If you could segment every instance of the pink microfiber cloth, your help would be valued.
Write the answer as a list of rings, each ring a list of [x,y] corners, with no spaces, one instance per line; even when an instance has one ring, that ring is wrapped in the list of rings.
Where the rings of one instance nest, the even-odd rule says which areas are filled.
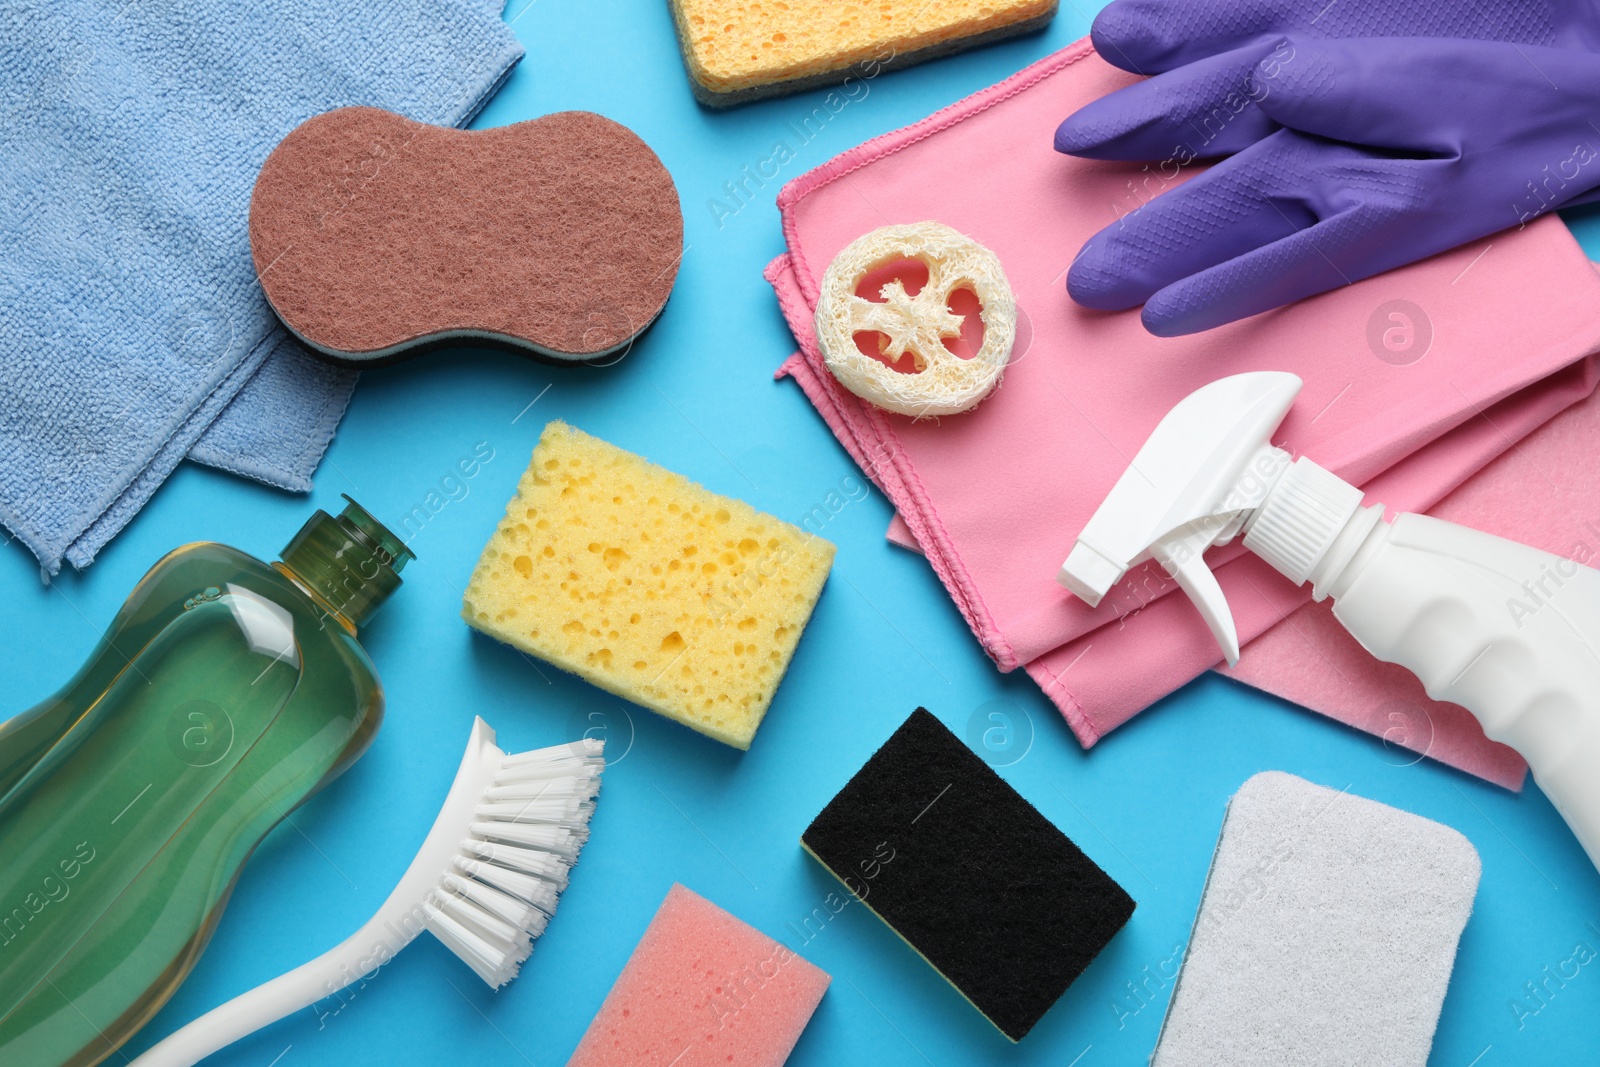
[[[568,1067],[639,1067],[657,1064],[667,1067],[782,1067],[832,979],[822,970],[683,886],[674,884],[568,1063]]]
[[[893,502],[988,653],[1004,671],[1025,665],[1086,745],[1218,661],[1218,649],[1196,612],[1156,568],[1135,572],[1096,610],[1071,597],[1052,580],[1073,539],[1163,414],[1190,391],[1227,374],[1266,369],[1295,372],[1307,382],[1278,442],[1315,460],[1397,510],[1426,510],[1490,461],[1593,389],[1595,369],[1588,357],[1600,341],[1600,281],[1560,220],[1551,218],[1266,315],[1194,336],[1162,340],[1144,332],[1136,314],[1088,312],[1069,301],[1062,282],[1073,251],[1093,232],[1176,181],[1151,168],[1076,159],[1053,152],[1051,135],[1061,116],[1133,79],[1099,60],[1085,40],[917,124],[859,146],[789,184],[779,197],[788,248],[766,271],[801,349],[778,372],[794,377],[849,451]],[[970,414],[920,422],[872,409],[838,387],[816,349],[812,323],[819,277],[841,247],[879,225],[927,220],[943,221],[997,253],[1021,308],[1018,350],[999,390]],[[1305,603],[1308,595],[1236,547],[1218,556],[1218,575],[1245,641],[1255,638]],[[1384,342],[1397,307],[1420,328],[1415,348],[1397,352]]]

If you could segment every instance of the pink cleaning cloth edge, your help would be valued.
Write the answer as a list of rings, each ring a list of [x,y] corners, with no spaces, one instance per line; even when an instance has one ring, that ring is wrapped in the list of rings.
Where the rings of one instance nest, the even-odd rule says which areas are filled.
[[[676,1067],[780,1067],[786,1061],[830,983],[831,976],[781,944],[679,884],[674,883],[568,1062],[568,1067],[638,1067],[647,1063]]]
[[[919,554],[923,554],[922,548],[916,541],[913,533],[897,511],[892,513],[891,519],[884,537],[891,543]]]
[[[791,250],[766,270],[802,348],[778,372],[795,376],[834,431],[900,510],[915,540],[934,547],[928,558],[986,649],[1003,668],[1015,667],[1032,651],[1029,671],[1049,691],[1085,745],[1215,661],[1215,651],[1207,639],[1192,646],[1167,647],[1165,634],[1196,622],[1158,608],[1166,590],[1152,583],[1153,598],[1123,614],[1147,616],[1142,624],[1119,618],[1112,625],[1162,647],[1160,656],[1111,640],[1098,619],[1079,623],[1081,644],[1069,640],[1041,650],[1040,634],[1024,634],[1025,644],[1015,647],[1011,634],[996,621],[986,598],[993,583],[974,577],[969,562],[941,522],[940,486],[930,489],[923,477],[923,457],[910,455],[903,439],[907,421],[868,410],[835,387],[820,366],[810,331],[810,305],[806,290],[826,258],[820,253],[813,271],[806,270],[802,231],[817,226],[812,194],[842,179],[851,197],[866,201],[881,223],[884,210],[899,211],[900,186],[893,187],[883,200],[881,186],[895,186],[893,177],[866,186],[871,165],[1035,88],[1092,54],[1083,42],[915,125],[863,145],[789,184],[779,198]],[[1432,365],[1445,364],[1453,373],[1435,375],[1454,396],[1451,413],[1428,412],[1368,455],[1353,445],[1380,423],[1406,419],[1390,408],[1370,408],[1322,441],[1306,445],[1322,460],[1329,449],[1346,452],[1346,460],[1328,465],[1375,488],[1378,470],[1407,467],[1399,459],[1435,441],[1446,444],[1396,480],[1398,491],[1382,499],[1403,509],[1423,509],[1535,426],[1592,389],[1592,367],[1570,367],[1561,379],[1527,388],[1530,382],[1589,353],[1600,330],[1595,312],[1576,309],[1574,304],[1600,305],[1586,260],[1556,219],[1546,227],[1494,237],[1475,246],[1375,281],[1388,282],[1421,274],[1441,291],[1465,279],[1485,281],[1468,299],[1478,302],[1515,303],[1505,291],[1505,273],[1539,275],[1535,288],[1547,290],[1541,322],[1547,328],[1535,338],[1519,333],[1520,346],[1496,348],[1536,352],[1467,381],[1457,379],[1447,343],[1449,327],[1480,326],[1471,316],[1438,315]],[[1117,646],[1134,657],[1132,675],[1172,658],[1182,661],[1159,685],[1113,686],[1082,682],[1087,665],[1081,658],[1091,644]],[[1254,617],[1254,625],[1241,631],[1259,633],[1280,622],[1305,601],[1274,574],[1246,575],[1237,584],[1255,606],[1237,609]],[[1067,101],[1049,105],[1051,123],[1071,108]],[[1063,265],[1077,239],[1070,234],[1062,236]],[[1583,287],[1572,268],[1581,263],[1589,284]],[[984,231],[954,220],[982,241]],[[1345,393],[1328,389],[1329,407]],[[977,417],[971,414],[946,421],[946,426]],[[919,184],[945,186],[924,174]],[[1099,316],[1099,327],[1119,316]],[[1121,471],[1120,462],[1106,477],[1108,481]],[[1006,395],[1005,385],[989,405]],[[1438,405],[1439,390],[1428,401]],[[1372,288],[1373,281],[1351,289]],[[1493,420],[1482,417],[1492,407]],[[1225,575],[1235,564],[1219,568]],[[1055,558],[1045,573],[1053,574]]]
[[[1520,791],[1526,778],[1527,763],[1511,747],[1487,739],[1475,717],[1463,707],[1429,698],[1416,677],[1403,668],[1374,659],[1332,616],[1330,602],[1305,604],[1243,647],[1239,665],[1212,667],[1218,673],[1381,738],[1389,752],[1385,758],[1398,767],[1429,757],[1513,791]],[[895,512],[885,533],[888,542],[923,555],[904,520]],[[1600,397],[1593,396],[1568,411],[1580,413],[1595,432],[1594,454],[1600,454]],[[1519,456],[1541,451],[1547,428],[1541,427],[1518,448]],[[1464,488],[1501,479],[1496,462],[1472,478]],[[1443,516],[1452,498],[1448,498],[1432,513]],[[1599,524],[1590,534],[1600,543]]]
[[[1244,646],[1239,665],[1212,667],[1216,672],[1381,738],[1389,752],[1385,758],[1399,767],[1429,757],[1513,791],[1523,788],[1527,764],[1512,748],[1486,738],[1477,720],[1463,707],[1429,698],[1416,677],[1404,668],[1378,661],[1363,649],[1332,616],[1330,602],[1306,604]],[[1600,396],[1592,396],[1571,408],[1595,431],[1592,454],[1600,455]],[[923,552],[900,515],[894,512],[885,534],[888,542],[919,554]],[[1516,451],[1521,458],[1546,453],[1547,430],[1568,415],[1564,413],[1526,438]],[[1476,486],[1504,480],[1500,457],[1466,483],[1458,494]],[[1454,495],[1432,510],[1444,518]],[[1590,534],[1600,543],[1599,524]],[[1599,498],[1594,513],[1600,515]]]

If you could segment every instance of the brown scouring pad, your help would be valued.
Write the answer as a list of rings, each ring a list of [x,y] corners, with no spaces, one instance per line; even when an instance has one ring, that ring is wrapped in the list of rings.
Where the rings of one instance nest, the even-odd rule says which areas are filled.
[[[269,155],[254,186],[248,222],[254,265],[268,300],[287,327],[313,349],[334,361],[366,367],[450,343],[486,343],[561,362],[613,362],[660,313],[670,293],[683,249],[683,222],[675,185],[657,155],[630,129],[596,114],[571,110],[496,129],[464,130],[421,124],[380,108],[352,107],[326,112],[299,125]]]

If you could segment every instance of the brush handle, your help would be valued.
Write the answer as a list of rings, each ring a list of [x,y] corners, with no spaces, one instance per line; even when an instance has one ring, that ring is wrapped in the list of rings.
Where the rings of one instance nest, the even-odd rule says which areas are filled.
[[[170,1035],[133,1061],[134,1067],[191,1067],[207,1056],[268,1025],[330,997],[374,973],[414,939],[425,927],[426,916],[414,897],[409,906],[398,891],[356,933],[328,952],[223,1004]]]
[[[344,942],[315,959],[220,1006],[158,1043],[132,1063],[137,1067],[187,1067],[247,1035],[344,990],[388,963],[426,928],[494,989],[513,978],[547,919],[583,839],[603,759],[603,743],[592,739],[511,756],[494,745],[494,731],[479,717],[456,776],[438,816],[408,868],[376,914]]]

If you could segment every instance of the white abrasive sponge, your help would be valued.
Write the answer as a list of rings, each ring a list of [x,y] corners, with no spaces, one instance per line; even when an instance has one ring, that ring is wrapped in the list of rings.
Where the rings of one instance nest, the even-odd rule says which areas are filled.
[[[943,223],[926,222],[877,228],[844,247],[824,272],[815,318],[817,341],[829,369],[845,388],[882,409],[917,418],[955,414],[973,408],[996,387],[1011,355],[1018,316],[1014,297],[996,254]],[[970,358],[962,358],[944,344],[962,336],[963,316],[953,309],[951,297],[963,289],[976,297],[984,338]],[[927,268],[928,280],[912,294],[900,278],[884,282],[875,299],[856,292],[868,275],[903,261],[918,261]],[[878,358],[863,352],[855,341],[858,334],[878,335]],[[910,369],[902,371],[889,366],[910,356]]]
[[[1231,1067],[1312,1067],[1358,1064],[1368,1067],[1421,1067],[1426,1064],[1462,931],[1470,914],[1481,868],[1477,852],[1461,833],[1433,821],[1280,772],[1265,772],[1248,779],[1229,805],[1186,957],[1151,1064],[1156,1067],[1227,1064]]]

